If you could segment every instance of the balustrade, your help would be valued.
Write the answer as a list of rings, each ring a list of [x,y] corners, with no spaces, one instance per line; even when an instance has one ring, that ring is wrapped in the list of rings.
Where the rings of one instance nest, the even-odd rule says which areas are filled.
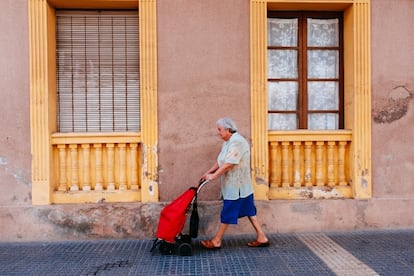
[[[123,193],[133,193],[132,198],[136,199],[140,198],[139,192],[140,188],[139,180],[140,168],[139,160],[140,148],[139,137],[130,134],[116,135],[115,134],[102,136],[103,135],[71,134],[56,134],[52,136],[53,156],[55,165],[54,169],[56,180],[54,195],[58,202],[77,202],[77,199],[71,200],[70,196],[82,197],[83,201],[109,200],[109,201],[123,201],[122,196]],[[125,201],[130,201],[131,195],[127,195]],[[116,194],[113,200],[110,200],[111,195]]]
[[[298,198],[321,197],[325,198],[348,197],[352,197],[352,190],[350,177],[351,173],[349,170],[350,166],[349,150],[351,145],[351,132],[347,131],[333,132],[312,132],[300,131],[295,133],[291,132],[271,132],[269,136],[269,199],[284,198]]]

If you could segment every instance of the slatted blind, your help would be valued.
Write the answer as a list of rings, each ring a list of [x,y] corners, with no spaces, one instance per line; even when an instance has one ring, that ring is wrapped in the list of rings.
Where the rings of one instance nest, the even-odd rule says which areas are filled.
[[[57,29],[57,82],[58,104],[58,131],[63,133],[74,132],[109,132],[140,131],[139,54],[138,11],[56,11]]]

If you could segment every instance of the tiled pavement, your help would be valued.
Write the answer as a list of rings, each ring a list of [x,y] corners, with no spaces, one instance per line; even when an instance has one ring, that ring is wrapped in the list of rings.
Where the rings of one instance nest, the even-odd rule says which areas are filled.
[[[254,236],[225,236],[222,249],[210,251],[202,249],[198,244],[198,239],[193,240],[193,256],[161,255],[157,249],[153,255],[149,252],[152,245],[152,240],[111,240],[68,242],[18,243],[0,243],[0,275],[354,275],[414,275],[414,230],[401,230],[397,231],[372,231],[337,233],[274,234],[270,235],[270,248],[249,248],[245,245]]]

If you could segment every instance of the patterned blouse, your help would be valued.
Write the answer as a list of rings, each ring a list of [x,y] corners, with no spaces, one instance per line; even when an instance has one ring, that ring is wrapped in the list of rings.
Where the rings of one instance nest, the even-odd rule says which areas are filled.
[[[220,167],[225,163],[234,164],[234,167],[221,176],[221,192],[224,200],[236,200],[240,198],[245,198],[253,193],[253,189],[251,181],[250,160],[250,146],[245,138],[236,132],[231,136],[229,140],[224,142],[220,153],[217,159],[217,162]]]

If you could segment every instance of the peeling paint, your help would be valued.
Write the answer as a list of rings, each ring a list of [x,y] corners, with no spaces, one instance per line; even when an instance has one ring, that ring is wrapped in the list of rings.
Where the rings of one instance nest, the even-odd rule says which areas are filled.
[[[365,169],[361,171],[361,186],[363,189],[367,189],[368,187],[368,180],[364,177],[367,176],[368,176],[368,169]]]
[[[73,230],[78,233],[89,234],[93,228],[93,223],[89,222],[87,218],[80,216],[71,216],[59,210],[53,210],[48,214],[47,218],[53,223],[65,229],[69,230]]]
[[[311,171],[307,171],[305,174],[304,178],[305,182],[307,182],[311,181],[312,177],[312,175]]]
[[[157,184],[157,182],[153,181],[149,181],[148,186],[148,193],[152,196],[156,195],[155,194],[155,190],[156,190],[155,188]]]
[[[22,184],[28,186],[30,185],[31,181],[26,178],[26,174],[25,170],[17,168],[18,169],[8,166],[9,163],[7,157],[1,156],[0,159],[0,166],[4,168],[5,172],[12,176],[18,184]]]
[[[343,198],[340,193],[335,187],[325,186],[320,186],[322,187],[318,187],[318,189],[309,188],[305,188],[305,187],[299,189],[295,187],[295,191],[298,191],[298,194],[299,198],[306,199],[329,199],[334,198],[336,199]]]
[[[361,186],[364,190],[365,189],[368,187],[368,182],[365,178],[361,178]]]
[[[264,180],[266,179],[259,177],[256,176],[255,179],[256,184],[264,185],[268,186],[268,182]]]
[[[299,203],[301,204],[293,204],[291,207],[292,212],[303,213],[307,214],[312,213],[321,214],[322,210],[319,203],[305,204]]]
[[[367,226],[366,221],[365,215],[367,204],[366,206],[366,201],[356,201],[356,229],[360,229],[365,227]]]
[[[0,156],[0,165],[2,165],[3,166],[8,164],[8,159],[6,157]]]
[[[406,115],[408,111],[409,102],[412,97],[412,93],[404,86],[398,86],[393,89],[389,95],[387,100],[387,104],[381,107],[377,107],[373,112],[373,116],[374,122],[379,123],[391,123],[400,119]]]

